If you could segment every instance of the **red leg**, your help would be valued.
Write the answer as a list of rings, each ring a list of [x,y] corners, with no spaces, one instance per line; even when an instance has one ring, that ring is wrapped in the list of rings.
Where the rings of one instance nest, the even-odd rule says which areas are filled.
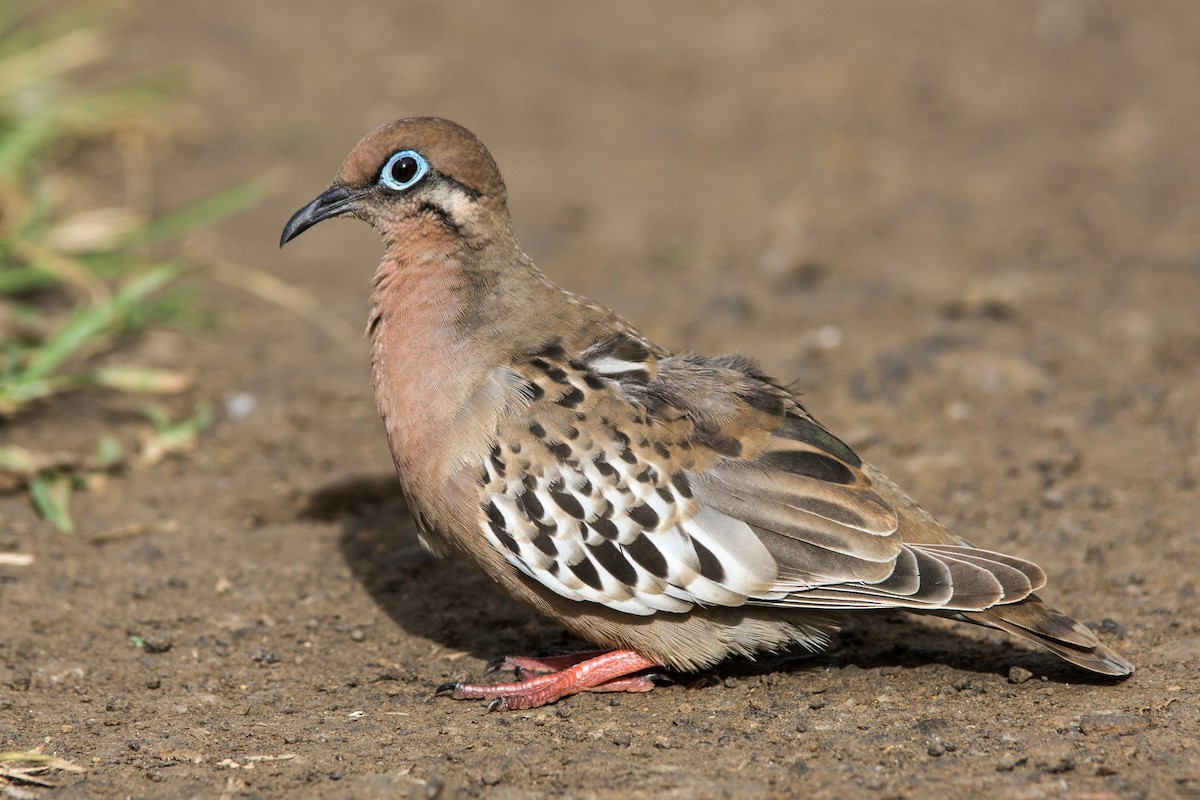
[[[660,666],[635,652],[627,650],[612,650],[599,655],[587,654],[559,671],[513,683],[491,685],[451,683],[443,684],[438,690],[438,694],[449,693],[455,699],[492,699],[488,711],[528,709],[552,703],[562,698],[584,691],[629,691],[644,692],[654,687],[649,676],[632,674]],[[546,664],[545,660],[530,659],[539,662]],[[569,657],[556,657],[566,661]]]
[[[510,656],[494,659],[486,665],[485,673],[489,673],[503,670],[516,672],[519,680],[528,679],[521,673],[528,672],[540,674],[557,672],[611,651],[601,650],[593,650],[551,656],[539,657]]]

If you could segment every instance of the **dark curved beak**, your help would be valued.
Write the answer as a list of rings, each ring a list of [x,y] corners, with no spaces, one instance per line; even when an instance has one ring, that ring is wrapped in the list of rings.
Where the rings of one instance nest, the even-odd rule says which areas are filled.
[[[353,190],[349,187],[334,184],[294,214],[284,227],[280,241],[280,247],[314,225],[326,219],[351,213],[357,210],[356,203],[365,192]]]

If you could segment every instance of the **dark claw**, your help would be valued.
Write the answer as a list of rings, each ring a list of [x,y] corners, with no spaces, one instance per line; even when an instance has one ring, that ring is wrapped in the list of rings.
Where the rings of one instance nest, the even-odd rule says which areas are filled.
[[[458,682],[447,682],[438,686],[435,692],[435,696],[456,692],[460,685]]]
[[[488,674],[501,670],[513,668],[512,667],[508,656],[494,658],[488,662],[483,673]]]
[[[507,707],[506,699],[503,697],[496,697],[488,703],[487,710],[489,712],[504,711]]]
[[[674,685],[675,681],[668,675],[664,673],[652,672],[645,675],[645,677],[653,682],[657,685]]]

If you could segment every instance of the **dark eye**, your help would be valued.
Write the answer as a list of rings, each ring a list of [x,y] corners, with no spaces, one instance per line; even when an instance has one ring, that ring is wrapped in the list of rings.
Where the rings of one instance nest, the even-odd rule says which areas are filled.
[[[382,168],[378,182],[385,187],[397,191],[403,190],[412,186],[427,174],[429,170],[429,166],[425,159],[418,153],[412,150],[403,150],[392,155]]]

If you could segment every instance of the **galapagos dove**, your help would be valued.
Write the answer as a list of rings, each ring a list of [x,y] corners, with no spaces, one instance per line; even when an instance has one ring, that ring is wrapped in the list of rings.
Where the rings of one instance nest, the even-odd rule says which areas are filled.
[[[381,126],[357,144],[328,188],[293,215],[282,232],[281,245],[323,220],[344,215],[366,221],[380,233],[387,249],[374,278],[369,324],[374,392],[401,483],[429,551],[462,556],[512,595],[604,650],[586,654],[502,660],[523,679],[503,684],[448,684],[439,689],[457,698],[487,698],[491,710],[533,708],[581,691],[645,691],[655,669],[698,670],[733,655],[751,656],[794,646],[817,650],[827,645],[841,612],[890,608],[951,617],[1008,631],[1092,672],[1123,677],[1134,667],[1078,622],[1046,605],[1035,593],[1047,582],[1043,569],[1021,558],[977,548],[946,528],[811,416],[791,390],[767,377],[749,357],[675,354],[651,342],[612,310],[558,287],[537,268],[513,235],[502,175],[483,143],[459,124],[436,118],[409,118]]]

